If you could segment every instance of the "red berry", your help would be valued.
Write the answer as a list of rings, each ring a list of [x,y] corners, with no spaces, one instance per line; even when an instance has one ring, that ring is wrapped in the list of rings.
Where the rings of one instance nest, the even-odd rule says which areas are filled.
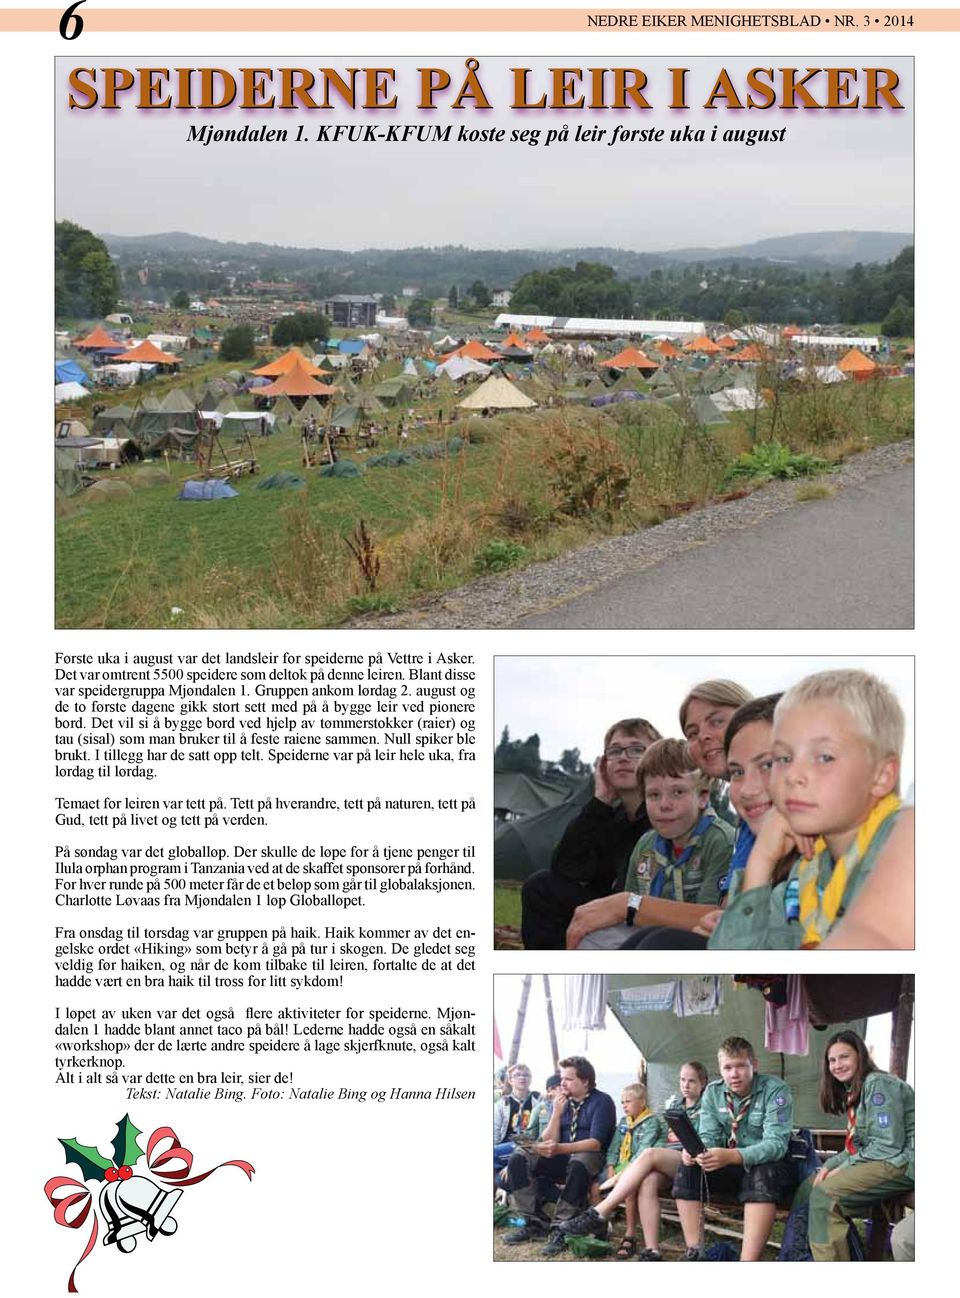
[[[125,1165],[119,1168],[118,1176],[120,1180],[129,1180],[133,1174],[132,1167]]]
[[[119,1171],[114,1167],[108,1167],[105,1171],[105,1179],[109,1182],[114,1182],[118,1180],[120,1176]]]

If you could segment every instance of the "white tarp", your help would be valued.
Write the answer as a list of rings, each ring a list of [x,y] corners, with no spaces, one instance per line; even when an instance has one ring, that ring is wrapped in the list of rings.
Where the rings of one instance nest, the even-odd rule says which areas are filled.
[[[90,395],[88,389],[78,382],[69,382],[55,385],[54,391],[55,404],[82,399]]]
[[[625,319],[578,318],[537,315],[520,315],[505,313],[497,316],[495,323],[497,328],[504,327],[526,329],[537,327],[550,330],[555,333],[584,334],[601,334],[613,336],[645,335],[698,336],[705,332],[705,322],[665,321],[649,321]]]

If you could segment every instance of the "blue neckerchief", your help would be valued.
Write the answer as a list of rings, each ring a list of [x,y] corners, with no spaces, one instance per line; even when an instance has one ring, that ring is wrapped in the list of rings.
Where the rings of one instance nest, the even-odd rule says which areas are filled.
[[[728,870],[718,884],[718,889],[722,896],[729,890],[734,872],[745,868],[752,848],[756,840],[756,836],[745,821],[741,821],[738,826],[736,837]]]
[[[651,882],[650,895],[654,897],[661,897],[665,886],[667,869],[672,871],[681,869],[690,857],[694,849],[698,846],[699,840],[716,818],[714,812],[710,809],[696,824],[687,843],[680,856],[674,859],[672,842],[658,833],[654,845],[654,850],[668,862],[669,866],[661,866]],[[682,896],[675,899],[684,900]]]

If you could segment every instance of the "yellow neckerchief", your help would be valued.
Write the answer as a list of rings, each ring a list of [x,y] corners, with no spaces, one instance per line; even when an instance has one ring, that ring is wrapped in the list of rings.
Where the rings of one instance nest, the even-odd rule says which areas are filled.
[[[872,841],[883,823],[898,810],[901,804],[898,795],[888,794],[877,805],[859,828],[854,842],[834,865],[831,877],[821,893],[819,887],[820,867],[828,850],[823,836],[817,839],[813,857],[800,861],[797,872],[799,895],[799,918],[803,929],[802,948],[816,947],[822,942],[835,922],[848,884],[862,863]]]
[[[622,1137],[618,1160],[618,1164],[630,1162],[632,1152],[632,1134],[636,1127],[652,1115],[652,1110],[647,1108],[634,1118],[627,1118],[627,1124],[626,1129]]]

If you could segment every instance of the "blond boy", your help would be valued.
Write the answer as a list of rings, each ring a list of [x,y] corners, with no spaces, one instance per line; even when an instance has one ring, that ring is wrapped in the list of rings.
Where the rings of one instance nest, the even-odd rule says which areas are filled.
[[[861,889],[898,819],[899,766],[904,734],[904,714],[893,692],[874,676],[860,670],[836,670],[810,676],[785,693],[775,710],[770,790],[774,807],[763,822],[745,869],[742,888],[720,920],[708,946],[712,949],[811,949],[822,943]],[[776,865],[792,850],[801,853],[783,883],[771,884]]]
[[[622,1116],[611,1140],[607,1153],[607,1180],[600,1190],[609,1190],[624,1169],[637,1159],[646,1150],[667,1145],[668,1129],[665,1120],[649,1107],[647,1090],[644,1084],[637,1082],[625,1086],[621,1094]],[[615,1255],[622,1260],[635,1257],[637,1249],[638,1200],[635,1192],[625,1200],[626,1232]]]

